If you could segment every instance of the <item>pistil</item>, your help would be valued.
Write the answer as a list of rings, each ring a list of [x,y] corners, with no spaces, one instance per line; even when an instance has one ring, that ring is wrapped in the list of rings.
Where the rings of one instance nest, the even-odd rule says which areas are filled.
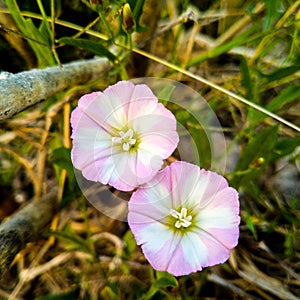
[[[126,132],[122,131],[119,132],[119,137],[112,137],[112,141],[113,143],[122,144],[122,149],[125,151],[129,151],[132,146],[136,144],[136,139],[133,138],[134,133],[132,129],[128,129]]]
[[[187,215],[187,209],[184,207],[182,207],[180,212],[177,211],[173,209],[170,210],[170,215],[177,219],[176,224],[175,222],[175,227],[179,229],[179,228],[183,227],[185,228],[189,227],[192,224],[191,219],[192,221],[192,217],[191,215]]]

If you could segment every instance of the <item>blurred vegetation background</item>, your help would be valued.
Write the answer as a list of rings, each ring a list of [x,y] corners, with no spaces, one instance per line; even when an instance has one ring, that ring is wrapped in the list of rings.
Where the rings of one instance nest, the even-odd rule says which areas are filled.
[[[300,165],[300,72],[300,1],[284,0],[249,1],[245,0],[181,1],[163,0],[111,1],[105,0],[31,1],[1,0],[0,5],[0,73],[2,81],[11,73],[54,66],[101,57],[110,62],[110,67],[96,80],[72,86],[2,122],[0,128],[0,220],[2,224],[30,202],[48,199],[54,203],[55,209],[48,209],[43,217],[50,220],[48,226],[41,231],[42,224],[31,224],[38,233],[26,242],[0,281],[0,299],[276,299],[299,299],[300,295],[300,203],[299,169]],[[231,185],[239,191],[241,207],[240,239],[228,262],[188,276],[177,278],[165,273],[153,271],[136,245],[126,223],[106,217],[89,204],[78,187],[70,158],[70,114],[82,94],[103,89],[119,80],[145,76],[171,79],[182,82],[200,93],[217,115],[227,142],[227,166],[225,175]],[[209,168],[211,156],[205,140],[205,130],[190,116],[183,113],[179,107],[169,107],[192,136],[201,156],[201,167]]]

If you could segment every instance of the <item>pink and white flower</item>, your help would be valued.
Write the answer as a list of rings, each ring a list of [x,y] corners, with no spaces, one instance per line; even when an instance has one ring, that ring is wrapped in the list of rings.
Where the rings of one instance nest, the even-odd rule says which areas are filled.
[[[239,203],[237,191],[229,186],[225,178],[213,172],[205,170],[186,162],[174,162],[161,171],[149,182],[134,192],[129,202],[128,222],[137,242],[142,248],[143,253],[155,270],[166,271],[176,276],[186,275],[190,273],[202,270],[202,268],[225,262],[230,257],[230,250],[238,244],[240,218],[239,213]]]
[[[78,101],[78,107],[72,112],[71,119],[73,145],[71,156],[73,164],[77,169],[81,170],[84,177],[89,180],[108,184],[122,191],[130,191],[143,184],[153,178],[162,166],[163,160],[170,156],[177,146],[179,139],[176,129],[176,120],[173,114],[163,106],[149,88],[143,84],[135,85],[128,81],[120,81],[114,85],[110,86],[103,92],[96,92],[85,95]]]

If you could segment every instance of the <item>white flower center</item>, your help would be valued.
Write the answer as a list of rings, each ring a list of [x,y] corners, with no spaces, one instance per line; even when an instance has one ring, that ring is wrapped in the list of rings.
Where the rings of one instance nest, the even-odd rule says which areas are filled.
[[[112,137],[112,141],[113,143],[122,144],[122,147],[124,151],[129,151],[132,145],[133,145],[136,143],[136,139],[133,138],[133,134],[134,134],[132,129],[128,129],[126,132],[120,131],[119,133],[119,137]]]
[[[192,223],[191,224],[192,217],[191,215],[187,215],[187,209],[184,207],[182,207],[180,212],[177,211],[173,209],[170,210],[170,215],[177,219],[178,219],[175,224],[175,227],[179,229],[181,226],[186,228],[190,226]]]

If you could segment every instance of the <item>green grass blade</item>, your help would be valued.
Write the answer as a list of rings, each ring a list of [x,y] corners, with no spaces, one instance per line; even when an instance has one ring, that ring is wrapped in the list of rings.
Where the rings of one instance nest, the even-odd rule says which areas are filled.
[[[280,16],[281,12],[280,12],[282,8],[281,9],[282,1],[280,0],[264,0],[264,1],[266,4],[266,15],[263,22],[263,27],[264,31],[271,29]]]
[[[258,71],[259,75],[263,77],[269,82],[279,80],[295,73],[299,71],[300,69],[299,63],[297,64],[286,67],[277,69],[277,70],[269,74],[265,74],[261,72]]]
[[[43,19],[42,20],[41,27],[44,27],[45,29],[44,34],[45,32],[45,36],[47,36],[51,37],[52,33],[52,31],[50,27],[50,25],[47,19],[47,15],[46,14],[41,0],[37,0],[37,3],[38,5]]]
[[[190,67],[212,58],[216,57],[226,52],[227,52],[233,48],[241,45],[247,42],[248,42],[250,36],[257,28],[256,24],[251,27],[243,33],[237,36],[233,39],[226,43],[219,46],[215,48],[210,49],[210,50],[203,54],[190,60],[189,64],[188,62],[188,67]],[[251,41],[254,37],[254,39],[261,37],[261,33],[258,34],[253,37],[251,37]]]
[[[66,37],[62,37],[64,38],[60,38],[57,42],[60,43],[75,46],[92,52],[101,57],[106,57],[111,61],[115,63],[116,61],[117,63],[117,57],[104,46],[98,42],[96,42],[84,39],[77,39]]]
[[[36,28],[31,19],[25,19],[22,15],[17,3],[15,0],[6,0],[7,7],[8,7],[12,16],[20,30],[24,35],[30,37],[28,41],[29,44],[35,53],[38,61],[38,65],[41,67],[45,66],[54,65],[55,61],[53,57],[52,52],[50,48],[49,39],[39,32],[40,31]],[[31,39],[38,41],[36,42],[32,41]],[[40,44],[48,45],[49,46],[44,46]]]
[[[275,112],[280,109],[285,105],[289,103],[291,103],[299,99],[300,95],[300,85],[296,85],[294,86],[290,86],[280,92],[280,94],[271,101],[266,107],[267,111]],[[266,115],[256,110],[252,109],[249,110],[248,119],[249,123],[254,127],[260,122],[267,117],[266,116]]]

